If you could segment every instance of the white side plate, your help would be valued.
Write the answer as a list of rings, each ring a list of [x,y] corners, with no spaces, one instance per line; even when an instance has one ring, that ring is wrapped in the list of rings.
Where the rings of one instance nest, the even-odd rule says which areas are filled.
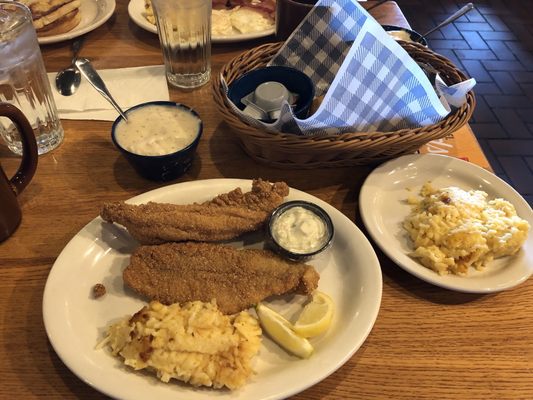
[[[526,201],[508,184],[490,172],[471,163],[447,156],[425,154],[427,155],[406,155],[385,163],[374,170],[367,178],[360,193],[360,210],[363,221],[373,239],[384,252],[402,268],[429,283],[452,290],[473,293],[486,293],[500,291],[511,288],[525,281],[533,272],[533,233],[530,229],[528,238],[519,253],[514,256],[501,258],[493,261],[481,272],[470,267],[467,276],[448,275],[442,276],[420,264],[407,255],[412,250],[407,233],[401,224],[410,212],[410,207],[405,201],[410,195],[416,195],[423,184],[430,180],[434,187],[456,186],[466,190],[482,190],[488,193],[490,199],[500,197],[513,204],[519,216],[528,221],[533,231],[533,211]]]

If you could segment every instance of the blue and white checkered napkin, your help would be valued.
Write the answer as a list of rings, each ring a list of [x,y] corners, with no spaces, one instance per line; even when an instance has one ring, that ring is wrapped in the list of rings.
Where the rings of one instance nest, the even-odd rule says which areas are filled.
[[[450,111],[449,105],[457,107],[466,102],[466,94],[475,84],[475,80],[471,79],[449,87],[437,78],[438,95],[423,71],[401,46],[383,30],[381,26],[354,0],[320,0],[268,65],[289,65],[306,73],[315,84],[316,96],[325,95],[319,109],[307,119],[296,119],[287,101],[283,104],[280,119],[270,124],[263,123],[244,114],[234,107],[248,123],[271,132],[289,132],[306,135],[337,134],[347,132],[393,131],[405,128],[413,128],[433,124],[444,118]]]

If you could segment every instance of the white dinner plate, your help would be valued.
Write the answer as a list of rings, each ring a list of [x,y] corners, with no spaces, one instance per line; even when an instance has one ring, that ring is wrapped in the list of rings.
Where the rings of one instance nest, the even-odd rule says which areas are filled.
[[[96,350],[95,347],[109,324],[138,311],[146,303],[123,285],[122,272],[136,243],[123,228],[105,222],[98,216],[73,237],[56,260],[48,277],[43,298],[43,313],[45,326],[50,342],[67,367],[88,384],[114,398],[126,399],[191,400],[216,398],[269,400],[286,398],[309,387],[325,378],[345,363],[362,344],[372,328],[379,310],[382,290],[381,269],[376,255],[369,242],[358,228],[343,214],[328,204],[306,193],[291,188],[288,200],[302,199],[313,202],[323,207],[330,215],[334,224],[335,236],[332,247],[318,258],[309,262],[320,274],[319,289],[332,297],[336,306],[335,316],[331,327],[326,334],[311,340],[316,350],[310,359],[304,360],[288,355],[264,335],[260,351],[253,362],[256,373],[245,386],[237,391],[198,389],[172,381],[167,385],[148,373],[134,372],[123,365],[105,349]],[[215,179],[177,184],[154,190],[132,198],[129,202],[138,204],[150,201],[181,203],[201,202],[238,187],[246,191],[251,188],[251,180]],[[282,296],[267,303],[289,318],[294,315],[306,296]],[[104,283],[108,293],[99,299],[92,299],[91,290],[96,283]],[[247,247],[262,247],[262,236],[252,234],[245,237]],[[243,241],[232,243],[243,247]]]
[[[130,17],[136,25],[150,32],[157,34],[157,27],[149,22],[148,21],[145,16],[144,0],[130,0],[128,7],[128,12]],[[245,34],[239,34],[224,36],[212,35],[211,39],[212,43],[225,43],[238,42],[261,38],[264,37],[269,36],[275,33],[275,29],[273,26],[271,29]]]
[[[115,10],[116,4],[115,0],[81,0],[80,9],[81,21],[75,28],[68,32],[56,35],[38,38],[39,44],[47,44],[60,42],[78,37],[99,27],[109,19]]]
[[[427,268],[408,256],[412,250],[408,235],[402,226],[402,222],[410,212],[411,208],[405,201],[409,196],[417,195],[422,185],[428,181],[435,187],[457,186],[465,190],[482,190],[488,193],[489,199],[502,198],[513,204],[519,216],[528,221],[533,229],[533,211],[526,201],[508,184],[490,172],[476,165],[453,157],[438,155],[425,154],[423,155],[406,155],[385,163],[374,170],[367,178],[361,190],[359,199],[362,218],[369,233],[381,249],[402,268],[427,282],[448,289],[470,293],[486,293],[500,291],[511,288],[525,281],[533,272],[533,232],[530,231],[527,240],[518,254],[491,261],[484,270],[480,271],[470,268],[467,276],[448,275],[442,276]]]

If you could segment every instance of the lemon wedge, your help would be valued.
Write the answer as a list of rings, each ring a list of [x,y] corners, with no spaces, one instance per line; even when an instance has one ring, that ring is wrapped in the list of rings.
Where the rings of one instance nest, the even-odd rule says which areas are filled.
[[[312,301],[306,305],[292,329],[299,335],[307,338],[317,336],[325,332],[331,324],[334,312],[334,301],[326,294],[319,291],[315,291],[312,296]]]
[[[314,351],[313,347],[307,339],[298,335],[294,332],[292,324],[275,311],[260,303],[256,307],[256,311],[263,328],[275,342],[289,352],[301,358],[309,358]]]

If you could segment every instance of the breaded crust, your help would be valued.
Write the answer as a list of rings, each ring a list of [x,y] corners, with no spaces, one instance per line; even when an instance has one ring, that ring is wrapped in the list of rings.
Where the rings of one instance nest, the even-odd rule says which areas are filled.
[[[237,188],[228,193],[222,194],[209,201],[200,204],[180,205],[150,202],[142,205],[130,205],[122,202],[104,204],[100,214],[105,221],[123,225],[136,240],[143,244],[157,244],[172,241],[182,241],[191,240],[208,242],[234,239],[242,234],[260,229],[264,224],[273,210],[283,202],[284,198],[289,192],[288,186],[283,182],[271,183],[259,179],[253,181],[251,191],[243,193],[241,189]]]
[[[170,243],[153,246],[141,246],[132,254],[129,265],[123,272],[124,283],[135,291],[151,300],[157,300],[165,304],[182,303],[198,300],[206,302],[216,299],[219,309],[226,314],[232,314],[246,309],[270,296],[291,293],[310,294],[318,287],[319,274],[312,266],[283,259],[271,251],[255,249],[238,249],[231,246],[207,243],[185,242],[187,243]]]

